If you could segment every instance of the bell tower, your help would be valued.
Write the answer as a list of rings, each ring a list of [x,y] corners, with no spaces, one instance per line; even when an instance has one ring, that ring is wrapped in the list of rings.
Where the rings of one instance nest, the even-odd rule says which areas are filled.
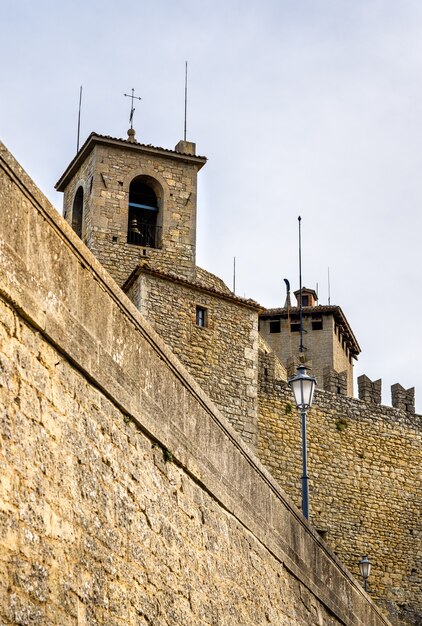
[[[196,225],[197,173],[206,162],[206,158],[195,155],[195,143],[181,141],[171,150],[138,143],[135,139],[135,131],[130,129],[126,140],[113,138],[92,133],[56,184],[56,190],[64,192],[64,217],[87,246],[121,286],[142,259],[149,258],[156,266],[187,278],[193,277],[196,258]]]

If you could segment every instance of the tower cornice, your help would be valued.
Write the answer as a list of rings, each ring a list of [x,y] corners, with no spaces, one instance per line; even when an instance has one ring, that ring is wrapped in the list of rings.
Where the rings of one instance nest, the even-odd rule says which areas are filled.
[[[125,150],[136,151],[146,155],[158,156],[196,165],[198,172],[208,160],[203,156],[198,156],[160,147],[130,141],[126,139],[120,139],[102,135],[92,132],[66,169],[55,185],[56,191],[63,191],[76,172],[79,170],[81,164],[97,145],[103,145],[109,147],[124,148]]]
[[[305,317],[316,315],[333,315],[336,324],[343,334],[345,338],[353,358],[357,359],[357,357],[360,353],[361,349],[353,332],[345,315],[340,306],[334,305],[319,305],[315,306],[304,306],[302,310]],[[286,318],[299,315],[300,307],[278,308],[268,309],[260,314],[260,319],[264,320],[277,317]]]

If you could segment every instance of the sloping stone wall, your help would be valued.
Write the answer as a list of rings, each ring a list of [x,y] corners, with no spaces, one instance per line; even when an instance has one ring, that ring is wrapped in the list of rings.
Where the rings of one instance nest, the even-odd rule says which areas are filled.
[[[200,625],[387,626],[387,621],[347,571],[323,543],[173,355],[2,147],[0,193],[0,353],[1,357],[0,420],[0,617],[2,625],[55,626]]]

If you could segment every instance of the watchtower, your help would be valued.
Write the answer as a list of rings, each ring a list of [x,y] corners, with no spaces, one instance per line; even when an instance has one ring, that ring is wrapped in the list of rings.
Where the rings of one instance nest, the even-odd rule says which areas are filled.
[[[286,367],[300,356],[300,298],[302,294],[303,355],[310,364],[312,374],[316,376],[320,388],[342,395],[353,396],[353,361],[357,359],[360,352],[360,347],[340,306],[317,304],[318,298],[314,290],[305,287],[294,292],[298,303],[293,307],[289,305],[282,308],[270,309],[260,314],[260,333],[270,347]]]
[[[190,278],[194,273],[196,250],[196,220],[197,174],[206,161],[206,157],[195,156],[195,143],[182,141],[172,150],[137,143],[134,130],[128,130],[128,139],[119,139],[92,133],[56,184],[56,190],[64,192],[64,217],[112,276],[121,285],[143,258],[149,258],[165,270]]]

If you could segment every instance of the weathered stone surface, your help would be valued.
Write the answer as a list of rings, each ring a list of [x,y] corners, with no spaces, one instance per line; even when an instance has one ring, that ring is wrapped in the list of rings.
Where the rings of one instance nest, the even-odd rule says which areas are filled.
[[[28,212],[37,229],[38,256],[28,256],[30,232],[12,230],[0,212],[0,302],[1,316],[0,351],[7,369],[7,383],[0,387],[0,465],[4,469],[0,490],[0,620],[6,626],[17,624],[60,626],[75,625],[223,625],[268,624],[292,626],[384,626],[389,623],[320,539],[186,371],[105,272],[2,148],[0,206],[14,206],[20,223]],[[79,300],[84,289],[93,294],[91,305],[99,319]],[[66,274],[74,277],[68,284],[61,272],[66,266]],[[21,403],[20,387],[27,388]]]
[[[218,322],[207,329],[192,331],[192,312],[199,290],[185,289],[179,284],[173,288],[162,280],[144,281],[144,298],[139,283],[131,294],[134,303],[143,312],[248,443],[255,444],[258,428],[260,432],[259,455],[289,491],[291,468],[290,454],[297,460],[298,444],[296,440],[290,450],[292,429],[285,426],[274,436],[272,422],[265,409],[261,410],[261,422],[257,425],[256,350],[256,331],[252,315],[238,315],[242,310],[209,293],[205,297]],[[84,256],[76,269],[68,260],[65,247],[55,248],[51,231],[44,233],[44,218],[32,210],[27,194],[20,205],[25,208],[19,227],[28,242],[24,250],[20,239],[15,246],[19,252],[9,267],[5,262],[4,270],[13,287],[17,275],[26,289],[27,310],[37,310],[37,303],[32,301],[32,287],[47,276],[58,290],[46,288],[43,293],[44,310],[37,312],[40,326],[60,344],[66,340],[73,359],[87,363],[103,385],[110,385],[116,394],[123,394],[129,406],[135,396],[145,405],[148,401],[136,386],[139,377],[147,390],[155,386],[161,395],[158,405],[165,415],[168,410],[168,381],[144,372],[134,345],[127,342],[121,327],[119,312],[113,308],[111,299],[104,299],[102,282],[93,280]],[[150,171],[162,177],[166,185],[180,191],[177,202],[187,202],[192,196],[173,175],[167,155],[158,154],[148,147],[129,148],[123,164],[121,149],[124,142],[111,143],[98,161],[91,162],[95,151],[85,161],[80,172],[68,181],[74,190],[82,183],[86,191],[85,240],[106,264],[105,257],[110,260],[110,269],[121,272],[121,278],[145,252],[150,265],[157,265],[174,271],[173,262],[177,260],[177,271],[224,295],[231,293],[220,280],[195,266],[188,244],[181,247],[182,256],[168,256],[166,249],[155,252],[142,250],[126,257],[129,248],[124,238],[127,226],[127,186],[134,171],[151,167],[152,162],[132,150],[152,151],[155,165]],[[15,342],[9,360],[2,356],[2,385],[16,387],[17,383],[10,375],[10,364],[15,358],[21,366],[22,384],[17,390],[23,414],[32,403],[33,416],[41,422],[42,404],[37,392],[50,393],[59,408],[70,415],[77,415],[76,402],[66,404],[58,385],[50,380],[44,364],[30,358]],[[373,591],[387,602],[391,614],[416,614],[411,623],[416,623],[420,590],[409,605],[400,600],[411,596],[420,577],[420,567],[417,563],[410,576],[401,578],[399,587],[390,592],[390,586],[372,577]],[[337,546],[341,557],[349,562],[353,541],[358,531],[362,545],[372,541],[376,517],[364,528],[360,522],[346,524],[342,513],[331,515],[333,500],[329,498],[322,502],[333,528],[320,527],[321,534],[327,538],[347,534],[349,538]],[[330,476],[337,477],[338,459],[332,456],[332,467],[328,465],[328,457],[323,454],[314,456],[315,475],[326,475],[331,488],[344,492],[348,474],[341,473],[337,484]],[[286,373],[280,363],[265,348],[261,363],[262,385],[271,391],[274,379],[285,379]],[[182,231],[194,241],[194,219],[187,228],[178,229],[187,216],[171,200],[167,212],[173,221],[169,227],[169,243],[179,241]],[[318,394],[314,411],[327,406],[341,413],[336,422],[336,430],[343,433],[348,427],[348,415],[331,395]],[[321,379],[325,389],[343,395],[348,392],[344,374],[330,369]],[[410,413],[414,410],[414,395],[396,384],[393,405]],[[13,196],[5,212],[8,221],[4,229],[8,237],[18,235],[16,217],[20,202]],[[46,249],[31,278],[25,273],[23,259],[36,257],[39,249],[38,240],[46,237]],[[373,467],[362,473],[358,467],[350,466],[356,493],[367,483]],[[367,402],[379,401],[380,381],[366,385],[362,398]],[[390,553],[394,548],[387,532],[377,536],[379,553]],[[319,353],[332,349],[333,337],[329,325],[323,327],[331,332],[317,346]],[[384,463],[387,451],[376,446],[372,465],[377,468]],[[406,537],[402,549],[413,556],[418,534],[416,529],[411,540]],[[95,215],[94,225],[91,213],[91,189],[102,208]],[[123,255],[115,253],[116,247],[106,249],[102,245],[111,238],[116,237]],[[5,412],[2,423],[5,436],[10,436],[10,414]],[[352,514],[362,518],[359,501],[353,500]],[[365,404],[353,405],[352,413],[365,414]],[[46,427],[54,434],[58,422],[50,418]],[[23,343],[36,340],[22,327]],[[4,314],[6,328],[15,323],[13,315]],[[412,432],[401,440],[403,446],[412,445]],[[116,222],[121,226],[121,237],[111,234]],[[13,185],[10,179],[5,181],[4,192],[11,192]],[[341,339],[338,334],[334,341],[341,357]],[[384,493],[376,491],[372,497],[383,497],[382,506],[387,502]],[[112,350],[104,350],[113,332]],[[296,498],[298,485],[291,484],[292,493]],[[403,504],[406,508],[407,491],[403,490]],[[33,371],[37,388],[31,388]],[[99,236],[92,239],[87,235],[91,231]],[[261,407],[266,405],[265,393],[261,400]],[[83,321],[82,326],[75,323],[76,317]],[[123,171],[127,172],[127,178],[121,181]],[[389,420],[388,412],[379,418]],[[94,187],[98,174],[100,186]],[[285,409],[292,411],[288,400]],[[167,201],[175,194],[169,191]],[[84,415],[91,428],[93,423]],[[325,443],[325,431],[320,438]]]

